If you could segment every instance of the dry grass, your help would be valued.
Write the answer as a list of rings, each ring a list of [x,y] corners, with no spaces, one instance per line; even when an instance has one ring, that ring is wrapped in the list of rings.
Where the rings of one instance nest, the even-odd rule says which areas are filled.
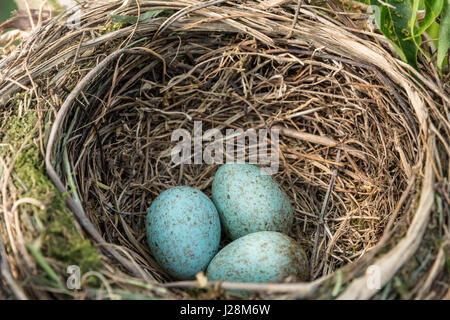
[[[219,1],[198,4],[192,1],[143,1],[120,9],[120,2],[94,6],[84,11],[81,29],[68,30],[60,18],[41,28],[16,52],[0,62],[0,102],[5,113],[2,128],[7,127],[6,116],[15,112],[11,98],[21,90],[33,101],[19,113],[37,112],[35,127],[29,139],[39,147],[49,176],[59,191],[66,194],[67,205],[74,213],[80,226],[102,253],[102,264],[93,276],[99,277],[104,286],[86,285],[80,294],[34,284],[21,288],[15,282],[38,273],[39,264],[29,254],[25,244],[36,236],[36,231],[13,213],[22,192],[12,174],[16,150],[3,156],[4,167],[12,170],[2,176],[3,219],[0,223],[8,259],[12,268],[7,284],[19,296],[115,298],[119,296],[184,298],[194,296],[213,299],[224,294],[218,287],[203,292],[179,289],[197,287],[195,282],[176,282],[162,272],[149,253],[145,240],[144,218],[151,201],[165,189],[178,185],[191,185],[208,194],[217,165],[193,165],[175,166],[170,162],[171,134],[176,129],[193,130],[193,120],[202,121],[203,130],[280,128],[280,170],[274,177],[292,199],[296,223],[291,234],[306,250],[314,263],[310,283],[256,284],[221,283],[221,288],[245,288],[255,290],[260,296],[281,298],[331,296],[329,286],[342,280],[342,298],[369,298],[378,291],[366,286],[368,274],[352,281],[353,274],[363,275],[368,265],[375,264],[381,268],[383,286],[417,249],[431,213],[435,178],[446,184],[448,153],[440,157],[435,145],[448,143],[448,88],[435,77],[416,74],[421,83],[412,78],[402,63],[392,57],[366,34],[359,34],[321,12],[318,8],[304,4],[300,10],[295,1],[284,1],[283,5],[262,10],[259,1],[248,1],[244,4]],[[160,17],[114,29],[107,13],[138,16],[150,10],[164,10]],[[316,235],[325,194],[329,188],[331,192],[320,233]],[[49,256],[46,261],[64,279],[64,265]],[[12,147],[23,146],[30,142],[20,141]],[[334,185],[330,186],[334,170],[336,178]],[[388,253],[380,254],[386,247],[391,249]],[[291,27],[295,15],[298,23]]]

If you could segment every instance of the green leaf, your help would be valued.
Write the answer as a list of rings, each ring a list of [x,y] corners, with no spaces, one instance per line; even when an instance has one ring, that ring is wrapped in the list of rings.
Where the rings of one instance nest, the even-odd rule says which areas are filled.
[[[438,37],[439,38],[440,25],[436,22],[434,22],[434,23],[430,25],[428,29],[426,31],[427,33],[433,41],[434,44],[437,49],[439,45]]]
[[[413,33],[416,35],[420,35],[433,24],[441,12],[443,8],[444,0],[429,0],[425,2],[425,16],[423,20],[420,24],[420,26],[416,32]],[[411,21],[411,25],[414,26],[417,21],[417,10],[414,10],[414,6],[417,1],[417,8],[419,5],[419,0],[414,0],[412,16]]]
[[[436,19],[439,15],[441,11],[443,6],[444,0],[429,0],[425,2],[418,0],[412,0],[412,13],[411,18],[409,23],[411,35],[411,39],[415,42],[416,36],[421,36],[425,30],[426,30],[434,23]],[[417,14],[418,10],[421,6],[425,6],[425,16],[417,30],[416,26],[418,25],[418,21]],[[419,44],[415,43],[419,49],[425,56],[429,57],[431,55],[427,52],[422,50]]]
[[[381,31],[387,38],[395,48],[397,52],[403,60],[418,70],[417,58],[418,50],[421,43],[421,37],[419,36],[411,37],[411,27],[416,28],[415,25],[411,26],[411,19],[413,11],[411,0],[386,0],[381,3],[377,0],[371,0],[371,5],[380,8],[379,17],[376,19]],[[414,34],[418,34],[415,28],[414,30]]]
[[[111,21],[114,23],[133,24],[137,22],[137,17],[133,16],[123,15],[111,15]]]
[[[138,17],[136,16],[122,15],[111,15],[111,19],[113,23],[134,24],[138,22]],[[139,19],[139,22],[142,22],[152,18],[154,18],[161,14],[164,10],[151,10],[142,14]]]
[[[446,0],[442,11],[440,20],[439,43],[437,57],[437,66],[440,72],[442,72],[442,70],[446,56],[450,47],[450,0]]]
[[[150,10],[141,15],[139,21],[141,22],[145,21],[149,19],[155,18],[161,14],[164,10]]]
[[[420,0],[419,3],[419,10],[424,10],[425,8],[425,4],[424,3],[425,1],[424,0]],[[425,0],[427,1],[429,0]]]

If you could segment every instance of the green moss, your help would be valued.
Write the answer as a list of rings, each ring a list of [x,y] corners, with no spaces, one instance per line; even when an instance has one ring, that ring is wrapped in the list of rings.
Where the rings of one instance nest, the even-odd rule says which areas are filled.
[[[98,250],[86,239],[79,233],[75,223],[75,218],[66,206],[63,195],[59,193],[46,174],[44,159],[40,151],[38,139],[37,120],[37,113],[31,111],[20,117],[16,115],[10,116],[6,124],[6,135],[5,140],[12,144],[16,152],[27,138],[32,137],[22,148],[14,165],[14,171],[16,176],[15,183],[20,193],[20,197],[30,197],[40,201],[45,207],[44,211],[36,207],[30,208],[41,226],[40,234],[42,243],[41,249],[44,255],[54,259],[64,265],[78,265],[83,273],[98,268],[100,261]]]
[[[367,228],[366,221],[366,220],[358,218],[353,218],[350,222],[353,227],[357,227],[360,230],[365,230]]]
[[[112,23],[108,23],[105,27],[100,29],[99,32],[99,33],[103,35],[108,33],[111,32],[119,30],[125,27],[126,26],[124,23],[120,22],[110,22]]]

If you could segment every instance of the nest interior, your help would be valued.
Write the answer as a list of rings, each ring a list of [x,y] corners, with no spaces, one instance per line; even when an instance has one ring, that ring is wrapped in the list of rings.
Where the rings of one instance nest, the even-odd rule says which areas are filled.
[[[126,276],[169,284],[174,280],[167,276],[152,258],[147,246],[144,219],[151,202],[163,191],[173,186],[186,185],[200,189],[209,196],[214,173],[220,164],[174,164],[170,155],[178,141],[172,141],[172,134],[180,128],[193,135],[195,123],[201,123],[203,133],[210,129],[217,129],[226,137],[226,130],[275,129],[279,131],[279,168],[273,177],[289,196],[294,210],[295,222],[290,235],[305,249],[313,264],[310,280],[322,279],[344,266],[359,261],[377,245],[382,237],[395,229],[403,235],[417,207],[422,208],[414,191],[416,176],[424,166],[425,114],[421,101],[410,85],[408,73],[397,68],[394,59],[375,64],[370,54],[384,54],[382,48],[372,47],[361,53],[360,39],[344,31],[318,9],[305,5],[299,10],[295,2],[263,10],[260,2],[245,5],[233,4],[225,5],[216,0],[208,4],[144,1],[143,5],[121,8],[118,4],[93,7],[83,18],[85,31],[69,32],[69,36],[60,38],[68,30],[56,21],[45,30],[60,28],[47,38],[44,31],[38,35],[43,52],[49,54],[49,48],[58,52],[54,59],[38,64],[44,53],[30,57],[33,77],[37,72],[41,99],[31,98],[46,104],[48,112],[39,115],[39,119],[55,119],[52,123],[42,124],[38,131],[49,176],[66,198],[80,225],[101,249],[118,248],[117,252],[108,251],[104,258],[122,266],[123,277],[117,280],[110,265],[102,272],[123,285]],[[153,12],[154,17],[137,24],[114,24],[106,13],[112,11],[125,17],[138,16],[145,12]],[[119,27],[103,34],[92,32],[96,25]],[[11,85],[7,82],[2,91],[11,94]],[[184,294],[174,290],[166,295],[178,297]],[[58,262],[51,261],[53,268],[62,269]],[[293,28],[292,21],[298,22],[303,28]],[[429,211],[427,207],[421,211],[424,217]],[[265,140],[274,142],[270,133]],[[316,239],[318,224],[322,229]],[[224,236],[222,246],[230,241]],[[65,64],[69,56],[75,60]],[[326,202],[328,188],[332,192]]]
[[[412,123],[403,114],[375,73],[347,63],[334,63],[332,58],[311,57],[313,48],[300,46],[265,54],[272,49],[249,37],[198,32],[170,37],[144,45],[154,50],[156,56],[125,56],[107,69],[85,90],[86,102],[81,99],[64,126],[67,152],[76,190],[87,215],[108,242],[127,247],[144,269],[151,270],[154,277],[162,280],[157,266],[152,264],[146,244],[144,219],[151,202],[165,189],[180,185],[193,186],[209,195],[213,177],[219,164],[174,164],[170,155],[179,141],[171,141],[175,130],[184,129],[194,136],[194,121],[201,123],[203,131],[218,129],[226,137],[226,130],[276,128],[280,130],[280,167],[274,178],[289,195],[294,209],[295,221],[291,236],[299,241],[311,257],[319,215],[335,166],[338,149],[342,151],[337,178],[325,216],[324,225],[326,233],[320,243],[314,277],[326,274],[358,258],[376,244],[407,183],[407,170],[414,161],[417,147]],[[248,142],[245,146],[248,162],[249,146]]]

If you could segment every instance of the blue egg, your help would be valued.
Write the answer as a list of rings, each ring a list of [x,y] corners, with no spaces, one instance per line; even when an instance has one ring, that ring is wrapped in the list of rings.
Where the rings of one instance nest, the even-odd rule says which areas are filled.
[[[196,274],[205,269],[218,250],[221,232],[220,218],[212,201],[202,192],[193,188],[185,186],[179,186],[164,191],[152,202],[146,220],[147,239],[152,254],[161,267],[171,276],[183,280],[194,279]]]
[[[293,213],[290,201],[287,195],[270,175],[265,174],[261,169],[254,165],[239,163],[223,164],[217,171],[214,178],[212,186],[212,198],[220,215],[222,226],[227,234],[234,240],[251,233],[261,231],[276,231],[289,234],[293,223]]]
[[[269,231],[263,231],[250,234],[240,238],[232,242],[226,246],[216,255],[208,266],[206,274],[209,280],[214,281],[220,281],[262,283],[274,281],[279,281],[289,276],[293,276],[299,281],[304,281],[308,279],[309,266],[307,256],[301,247],[292,239],[286,235],[281,233]]]

